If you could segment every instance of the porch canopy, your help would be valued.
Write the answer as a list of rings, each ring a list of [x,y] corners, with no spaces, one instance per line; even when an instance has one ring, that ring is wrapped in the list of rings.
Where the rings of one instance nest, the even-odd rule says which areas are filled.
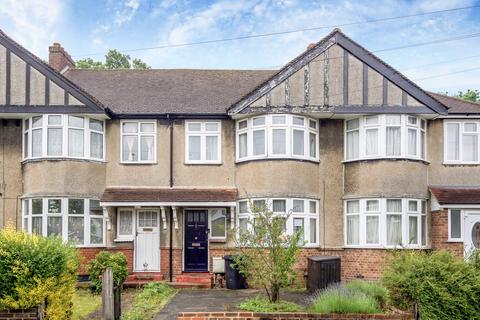
[[[431,186],[430,190],[433,196],[433,200],[432,207],[445,207],[443,206],[452,207],[458,206],[465,207],[470,207],[468,206],[477,207],[480,205],[480,186],[470,187],[438,186]]]
[[[135,206],[140,206],[144,207],[151,206],[197,206],[220,207],[236,207],[237,189],[233,188],[106,188],[101,198],[101,205],[105,207],[114,206],[118,207]]]

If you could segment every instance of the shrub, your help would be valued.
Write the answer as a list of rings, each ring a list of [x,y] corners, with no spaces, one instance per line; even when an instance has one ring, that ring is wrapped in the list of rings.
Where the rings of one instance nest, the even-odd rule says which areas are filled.
[[[297,312],[302,310],[302,307],[297,304],[287,301],[283,300],[279,300],[274,303],[271,302],[266,298],[259,296],[255,297],[247,300],[241,303],[238,307],[243,310],[254,312]]]
[[[127,260],[124,254],[120,252],[115,254],[105,251],[101,251],[96,255],[95,259],[90,260],[87,266],[87,271],[94,286],[94,291],[101,292],[102,286],[101,276],[108,267],[112,268],[114,284],[117,286],[122,284],[128,276]]]
[[[27,309],[47,302],[45,313],[46,319],[69,319],[71,314],[72,299],[74,294],[77,278],[77,272],[80,260],[76,249],[63,242],[60,238],[52,237],[47,238],[17,232],[9,227],[0,232],[0,309]]]
[[[354,280],[346,284],[346,287],[350,289],[350,290],[362,292],[368,296],[373,298],[377,301],[381,308],[383,308],[386,306],[388,298],[388,290],[378,282],[371,282],[360,280]]]
[[[358,313],[367,314],[380,313],[381,311],[378,302],[372,297],[357,289],[353,290],[341,284],[332,286],[321,292],[314,298],[311,308],[313,312],[322,313]]]
[[[414,303],[418,304],[421,317],[425,319],[480,319],[480,274],[473,265],[453,256],[451,252],[440,251],[429,254],[409,251],[396,253],[384,273],[382,281],[389,291],[391,302],[397,307],[404,309],[411,309]]]
[[[129,310],[122,315],[122,320],[137,320],[152,319],[155,314],[159,312],[168,301],[176,294],[177,290],[170,287],[164,283],[153,282],[145,285],[135,297],[133,305]]]
[[[475,249],[470,253],[468,257],[468,261],[474,268],[480,272],[480,249]]]

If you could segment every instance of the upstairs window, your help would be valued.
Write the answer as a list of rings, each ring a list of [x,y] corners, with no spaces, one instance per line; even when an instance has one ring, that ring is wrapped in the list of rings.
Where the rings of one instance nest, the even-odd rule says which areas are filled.
[[[121,163],[156,163],[156,121],[121,121]]]
[[[270,158],[292,158],[318,161],[318,121],[307,117],[288,114],[271,114],[267,115],[255,116],[250,118],[237,121],[237,149],[236,153],[237,157],[237,161],[243,161]]]
[[[48,115],[35,116],[24,120],[23,125],[23,157],[26,161],[28,159],[49,158],[68,158],[98,160],[104,160],[104,140],[105,136],[104,121],[83,116],[50,114]]]
[[[425,160],[426,156],[426,120],[414,116],[406,115],[373,115],[347,120],[345,122],[345,157],[346,161],[350,161],[368,159],[391,158],[403,158]]]
[[[479,145],[480,141],[480,121],[472,121],[444,120],[444,162],[448,164],[480,164],[480,153],[479,155],[480,147]]]
[[[186,121],[185,124],[186,129],[185,130],[186,135],[185,138],[185,163],[190,164],[217,164],[221,163],[221,121]]]

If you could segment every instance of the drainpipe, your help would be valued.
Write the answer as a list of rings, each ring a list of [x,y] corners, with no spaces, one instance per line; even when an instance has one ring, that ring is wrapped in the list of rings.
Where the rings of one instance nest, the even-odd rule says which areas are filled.
[[[169,281],[173,283],[173,208],[170,209],[169,238]],[[174,187],[173,186],[173,121],[170,117],[170,114],[167,114],[167,119],[169,119],[170,125],[169,131],[170,131],[169,155],[170,161],[169,166],[170,184],[170,188]]]

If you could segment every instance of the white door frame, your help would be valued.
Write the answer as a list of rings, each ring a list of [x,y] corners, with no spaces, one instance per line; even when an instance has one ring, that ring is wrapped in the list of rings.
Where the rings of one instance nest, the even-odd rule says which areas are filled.
[[[463,233],[464,254],[467,259],[469,252],[466,251],[468,250],[467,246],[470,247],[470,242],[473,240],[471,239],[472,229],[471,231],[472,226],[476,224],[476,223],[480,223],[480,210],[477,210],[472,209],[468,210],[465,210],[464,217]]]
[[[146,208],[136,208],[134,211],[134,230],[135,234],[134,241],[133,267],[133,271],[136,272],[160,272],[161,270],[161,263],[160,240],[160,209],[158,208],[150,208],[144,207]],[[138,224],[138,212],[140,211],[153,211],[157,212],[157,232],[159,241],[158,242],[158,249],[159,259],[158,264],[159,262],[159,268],[154,270],[137,270],[136,266],[137,254],[137,244],[138,244],[137,240],[138,232],[137,234]]]
[[[185,272],[185,224],[186,211],[205,210],[207,211],[207,229],[211,228],[210,227],[210,209],[212,208],[201,207],[195,208],[197,207],[184,207],[182,213],[182,222],[183,228],[182,239],[182,272]],[[208,234],[208,239],[207,268],[207,272],[210,272],[210,230]]]

